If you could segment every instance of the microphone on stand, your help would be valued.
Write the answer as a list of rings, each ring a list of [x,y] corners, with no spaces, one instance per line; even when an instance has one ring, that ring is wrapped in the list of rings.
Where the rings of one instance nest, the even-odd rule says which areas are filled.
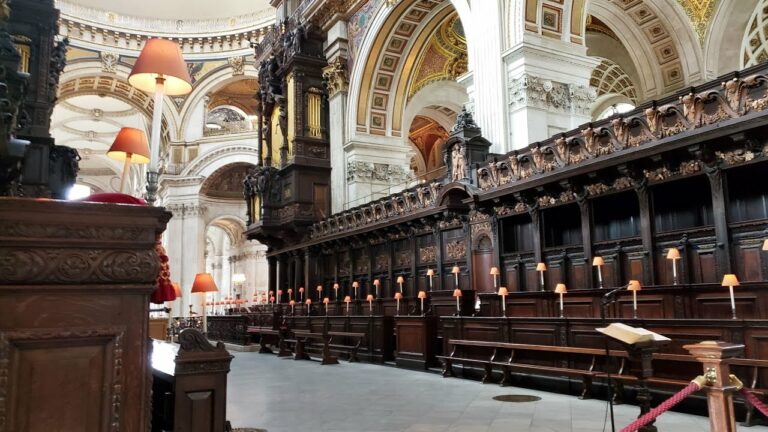
[[[602,303],[604,307],[614,302],[616,294],[617,294],[622,290],[626,289],[630,285],[624,285],[610,291],[606,293],[603,297]]]

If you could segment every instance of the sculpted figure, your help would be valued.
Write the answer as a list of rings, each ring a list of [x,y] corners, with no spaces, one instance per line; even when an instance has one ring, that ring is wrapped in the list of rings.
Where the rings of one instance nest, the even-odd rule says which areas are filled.
[[[452,181],[459,181],[466,178],[466,166],[465,149],[464,145],[460,144],[454,144],[452,151]]]

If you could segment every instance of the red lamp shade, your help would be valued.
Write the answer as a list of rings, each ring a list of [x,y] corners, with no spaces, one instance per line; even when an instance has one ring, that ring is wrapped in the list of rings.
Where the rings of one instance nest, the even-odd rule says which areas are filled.
[[[191,293],[214,292],[219,291],[215,283],[211,274],[207,273],[198,273],[195,277],[191,291]]]
[[[422,290],[418,292],[418,297],[419,299],[423,299],[427,298],[426,292]]]
[[[136,164],[144,164],[149,163],[150,154],[148,141],[145,133],[138,129],[127,127],[123,127],[119,132],[107,153],[108,157],[121,161],[130,158],[130,162]]]
[[[158,77],[164,78],[164,93],[170,96],[176,96],[188,94],[192,91],[191,78],[179,47],[175,42],[163,39],[149,39],[145,44],[128,78],[129,83],[140,90],[150,93],[155,92]]]

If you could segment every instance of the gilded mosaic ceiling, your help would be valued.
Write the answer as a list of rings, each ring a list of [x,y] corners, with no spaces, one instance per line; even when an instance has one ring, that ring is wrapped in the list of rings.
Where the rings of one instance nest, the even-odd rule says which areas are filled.
[[[412,81],[408,93],[409,98],[429,83],[442,80],[454,80],[459,76],[467,71],[467,50],[466,39],[462,25],[457,14],[453,12],[440,26],[431,38],[429,44],[419,58],[416,70],[418,71]]]
[[[698,36],[700,41],[703,42],[711,18],[720,0],[676,0],[681,4],[690,20],[693,27]]]

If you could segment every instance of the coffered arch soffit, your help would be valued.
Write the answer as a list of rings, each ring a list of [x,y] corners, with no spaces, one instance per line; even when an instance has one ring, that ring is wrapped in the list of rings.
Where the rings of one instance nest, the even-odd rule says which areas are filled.
[[[369,133],[375,135],[405,136],[403,130],[408,126],[402,123],[404,110],[408,94],[409,79],[415,68],[419,55],[427,45],[436,28],[448,17],[456,12],[450,1],[442,0],[401,1],[395,8],[380,8],[369,27],[361,45],[364,51],[358,54],[357,58],[362,60],[355,63],[350,79],[350,100],[348,118],[355,129],[351,133]]]

